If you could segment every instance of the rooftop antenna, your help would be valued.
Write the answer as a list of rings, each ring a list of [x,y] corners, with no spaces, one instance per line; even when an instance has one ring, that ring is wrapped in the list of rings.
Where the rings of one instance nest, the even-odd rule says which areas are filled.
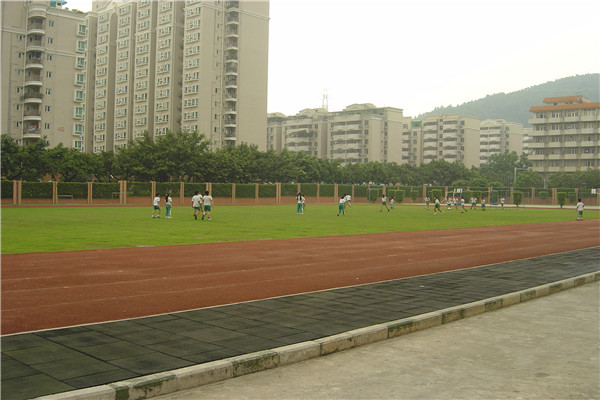
[[[324,91],[322,101],[322,108],[328,111],[328,99],[327,88],[324,88]]]

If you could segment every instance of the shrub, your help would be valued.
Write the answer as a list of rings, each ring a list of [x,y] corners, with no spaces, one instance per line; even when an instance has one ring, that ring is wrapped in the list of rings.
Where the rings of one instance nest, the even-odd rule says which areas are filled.
[[[419,195],[419,191],[413,190],[410,193],[410,197],[414,203],[418,199]]]
[[[403,191],[405,190],[389,190],[388,193],[388,197],[392,198],[392,196],[397,203],[401,203],[404,199],[405,192]]]
[[[521,192],[514,192],[513,195],[514,200],[514,204],[518,207],[521,203],[522,204],[523,197],[523,193]]]
[[[561,208],[565,205],[566,201],[566,197],[567,197],[565,192],[558,192],[557,195],[558,202]]]
[[[543,200],[547,199],[549,196],[549,192],[547,191],[539,191],[538,193],[538,197]]]
[[[308,196],[312,196],[316,197],[317,195],[317,184],[315,183],[304,183],[302,184],[301,185],[301,190],[300,190],[305,197]],[[296,195],[297,193],[293,194]]]
[[[478,190],[473,190],[472,192],[471,190],[472,196],[470,197],[474,197],[478,200],[475,200],[479,203],[481,200],[482,196],[482,192]]]
[[[352,185],[338,185],[338,196],[341,196],[345,194],[348,195],[352,195]]]
[[[194,196],[195,192],[195,191],[199,191],[200,194],[204,194],[206,190],[206,184],[202,183],[186,183],[184,186],[184,196],[186,197],[190,197]]]
[[[154,196],[154,193],[151,193],[152,185],[150,182],[127,182],[127,192],[128,196],[139,197],[149,197]],[[159,190],[159,183],[157,183],[156,190],[160,193],[164,193]]]
[[[442,190],[440,189],[433,189],[431,190],[432,198],[437,197],[441,202],[442,196]]]

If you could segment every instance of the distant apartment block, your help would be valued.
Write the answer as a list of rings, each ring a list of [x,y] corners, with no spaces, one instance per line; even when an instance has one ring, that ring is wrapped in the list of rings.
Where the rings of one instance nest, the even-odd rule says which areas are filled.
[[[264,134],[266,126],[269,1],[201,1],[197,0],[175,1],[109,1],[94,1],[93,10],[98,16],[98,44],[96,60],[96,92],[95,96],[93,149],[95,153],[125,146],[129,140],[142,137],[146,132],[155,137],[170,131],[196,131],[205,135],[212,149],[239,143],[257,144],[264,151]]]
[[[93,102],[93,96],[89,96],[88,90],[93,83],[93,66],[90,62],[90,49],[95,47],[95,17],[85,13],[63,9],[47,1],[5,1],[0,3],[2,19],[1,28],[2,86],[2,131],[24,145],[45,138],[52,147],[58,144],[84,151],[89,151],[85,143],[91,131],[90,112]]]
[[[450,163],[457,162],[464,165],[469,168],[473,166],[479,167],[480,163],[480,128],[481,120],[477,118],[453,114],[446,115],[431,115],[424,118],[421,121],[420,129],[422,141],[421,164],[426,164],[433,161],[440,160],[444,160]],[[417,128],[413,131],[418,132]]]
[[[390,107],[378,108],[371,104],[354,104],[338,112],[329,112],[324,109],[306,109],[294,116],[287,117],[279,113],[269,114],[267,133],[267,148],[279,152],[284,148],[294,152],[301,152],[321,158],[332,160],[340,160],[342,164],[353,163],[366,163],[372,161],[385,162],[390,161],[399,161],[400,152],[390,151],[390,147],[401,149],[402,129],[410,126],[410,119],[403,117],[402,110]]]
[[[480,127],[480,164],[488,163],[487,162],[491,156],[496,155],[513,152],[513,151],[520,155],[524,152],[524,132],[522,124],[512,122],[508,122],[502,119],[486,119],[481,122]]]
[[[600,168],[600,103],[592,102],[582,96],[566,96],[543,99],[543,106],[533,106],[529,109],[533,117],[528,121],[532,126],[529,160],[533,162],[533,170],[542,174],[547,178],[550,173],[583,171],[589,168]]]

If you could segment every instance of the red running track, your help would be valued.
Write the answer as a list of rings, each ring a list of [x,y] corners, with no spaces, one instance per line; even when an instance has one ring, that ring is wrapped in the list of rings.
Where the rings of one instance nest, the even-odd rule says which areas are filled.
[[[591,247],[600,245],[600,225],[598,220],[446,230],[406,232],[266,241],[257,241],[157,247],[9,255],[2,255],[2,334],[7,334],[146,316],[319,290],[369,283],[495,263]]]

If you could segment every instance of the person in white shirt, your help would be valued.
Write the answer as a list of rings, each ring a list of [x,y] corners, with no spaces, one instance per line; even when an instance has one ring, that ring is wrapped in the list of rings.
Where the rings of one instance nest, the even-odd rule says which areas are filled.
[[[193,215],[196,220],[197,220],[197,215],[202,212],[202,207],[203,199],[202,195],[199,194],[199,191],[195,191],[195,194],[192,198]]]
[[[298,215],[302,215],[303,213],[305,203],[305,199],[301,192],[298,192],[297,197],[296,195],[297,203],[297,213]]]
[[[165,200],[166,208],[165,218],[169,219],[173,218],[171,217],[172,199],[169,194],[168,192],[165,196]]]
[[[502,210],[504,208],[505,198],[503,197],[501,197],[500,201]]]
[[[437,211],[440,210],[443,215],[444,213],[445,212],[441,210],[441,204],[438,198],[437,197],[433,197],[435,198],[434,209],[434,215],[437,215]]]
[[[338,209],[337,216],[341,215],[339,214],[341,213],[344,217],[345,215],[345,205],[346,201],[345,196],[341,196],[338,205]]]
[[[153,200],[153,209],[152,218],[160,218],[160,194],[158,193],[157,192]]]
[[[209,191],[205,191],[205,194],[203,198],[204,208],[204,210],[202,216],[202,220],[206,216],[209,221],[211,220],[211,215],[212,207],[214,206],[214,202],[212,197],[209,193]]]
[[[579,221],[583,221],[583,216],[584,204],[581,199],[580,197],[578,200],[578,202],[576,207],[577,211],[577,220]]]
[[[387,197],[384,195],[382,195],[381,203],[380,208],[380,212],[382,212],[383,207],[385,207],[389,213],[390,210],[387,205]]]
[[[351,207],[351,194],[350,196],[349,194],[345,196],[345,205],[349,205],[347,206]]]

